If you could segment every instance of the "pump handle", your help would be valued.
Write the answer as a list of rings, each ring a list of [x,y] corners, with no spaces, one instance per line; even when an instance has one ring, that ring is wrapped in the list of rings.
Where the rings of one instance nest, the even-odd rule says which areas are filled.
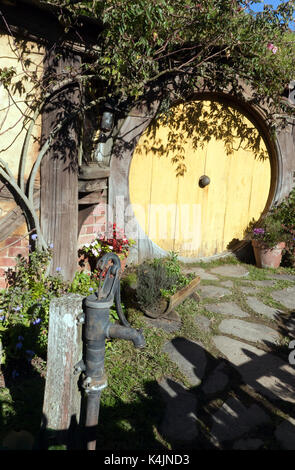
[[[119,257],[114,253],[106,253],[103,257],[98,260],[96,267],[101,270],[99,287],[98,294],[99,299],[107,297],[113,292],[114,297],[115,307],[119,318],[122,324],[127,327],[131,327],[124,314],[121,305],[120,282],[120,277],[121,263]],[[109,266],[105,275],[105,278],[102,285],[102,275],[106,267],[110,262],[111,260],[113,264]],[[110,278],[111,273],[114,277]]]

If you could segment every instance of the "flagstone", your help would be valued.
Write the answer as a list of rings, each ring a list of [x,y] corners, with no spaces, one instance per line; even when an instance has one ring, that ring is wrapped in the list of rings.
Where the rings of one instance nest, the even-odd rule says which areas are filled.
[[[202,379],[205,371],[207,361],[204,346],[199,342],[195,342],[182,337],[178,337],[166,343],[162,348],[163,352],[167,353],[171,360],[177,364],[182,372],[193,386],[197,386],[200,385]]]
[[[239,317],[247,317],[250,315],[249,314],[243,311],[238,305],[233,302],[220,302],[222,303],[212,304],[207,304],[206,309],[212,312],[217,313],[224,315],[229,315]]]
[[[291,418],[287,419],[289,420],[284,420],[277,428],[275,432],[275,436],[285,450],[295,450],[295,420]]]
[[[224,336],[214,336],[213,341],[218,350],[224,355],[240,374],[244,382],[262,394],[273,400],[283,400],[291,403],[295,403],[295,369],[279,357],[271,353],[268,353],[258,348],[240,341]]]
[[[226,295],[230,295],[232,293],[226,288],[217,286],[205,285],[201,285],[198,290],[198,293],[201,297],[205,298],[204,297],[212,298],[216,297],[220,298]]]
[[[214,274],[218,274],[223,276],[234,277],[243,277],[248,275],[250,273],[247,269],[240,265],[235,265],[227,264],[229,265],[224,265],[220,266],[210,269],[210,272]]]
[[[265,325],[252,322],[247,322],[242,320],[236,319],[225,319],[220,323],[219,328],[220,332],[227,334],[233,335],[245,340],[253,342],[266,343],[264,344],[272,343],[277,344],[280,338],[279,333],[273,329]]]
[[[195,321],[198,327],[203,331],[210,331],[210,327],[211,321],[210,319],[202,315],[197,314],[195,317]]]
[[[229,379],[227,375],[224,371],[225,367],[224,368],[224,363],[220,363],[207,378],[202,387],[203,392],[206,394],[214,394],[218,392],[223,391],[227,385],[229,381]]]
[[[182,269],[183,274],[195,274],[196,276],[200,276],[201,279],[208,280],[219,280],[219,278],[208,272],[205,269],[197,267],[186,267]]]
[[[188,390],[180,384],[170,379],[162,379],[159,383],[160,393],[166,404],[166,408],[164,417],[159,428],[160,433],[167,439],[179,441],[188,441],[192,440],[198,436],[197,419],[196,415],[197,399],[196,395]]]
[[[258,405],[254,404],[247,408],[243,405],[241,401],[236,398],[231,398],[226,402],[225,402],[219,410],[213,416],[213,425],[210,433],[213,439],[217,443],[234,439],[242,436],[258,425],[267,423],[271,420],[268,415]]]
[[[264,315],[271,319],[277,319],[280,312],[277,308],[274,308],[266,305],[261,301],[254,297],[247,297],[246,301],[250,308],[259,314]]]
[[[294,287],[290,287],[274,292],[271,293],[272,297],[283,305],[289,309],[295,309],[295,285]]]

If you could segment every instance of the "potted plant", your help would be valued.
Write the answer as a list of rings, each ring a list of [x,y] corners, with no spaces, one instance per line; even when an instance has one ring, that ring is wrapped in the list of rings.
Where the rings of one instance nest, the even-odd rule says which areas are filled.
[[[143,313],[152,318],[163,318],[174,319],[178,316],[173,310],[188,297],[193,297],[197,300],[200,300],[195,290],[200,281],[200,276],[193,279],[189,279],[181,273],[181,269],[176,256],[173,252],[170,256],[160,259],[155,259],[151,261],[146,261],[137,267],[135,292],[138,304]]]
[[[267,267],[275,268],[279,267],[282,259],[282,253],[286,245],[286,234],[279,219],[279,214],[275,210],[272,211],[264,217],[260,224],[252,229],[252,245],[257,267],[264,268],[269,268]]]
[[[84,255],[84,262],[86,257],[92,270],[95,269],[98,259],[106,253],[111,252],[116,253],[120,259],[122,272],[124,271],[126,264],[129,252],[130,247],[135,244],[135,241],[131,239],[127,239],[123,229],[116,228],[118,227],[114,223],[108,233],[98,235],[93,242],[87,243],[79,250],[80,254]]]
[[[284,263],[295,268],[295,186],[290,193],[282,201],[274,210],[276,216],[280,221],[286,237],[285,239],[286,243],[284,254]]]

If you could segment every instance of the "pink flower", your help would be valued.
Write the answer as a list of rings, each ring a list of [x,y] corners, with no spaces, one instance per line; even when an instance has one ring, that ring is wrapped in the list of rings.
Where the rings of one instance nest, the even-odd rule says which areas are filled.
[[[278,51],[278,47],[277,47],[272,43],[268,43],[267,46],[267,48],[273,52],[274,54]]]

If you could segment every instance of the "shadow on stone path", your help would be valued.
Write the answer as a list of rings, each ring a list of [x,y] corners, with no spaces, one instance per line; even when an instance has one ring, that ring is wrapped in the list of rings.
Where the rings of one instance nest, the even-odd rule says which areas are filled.
[[[218,354],[212,355],[201,342],[177,336],[163,346],[163,350],[178,367],[192,386],[188,388],[166,376],[159,383],[159,390],[166,403],[166,412],[159,431],[165,439],[171,443],[172,449],[178,448],[201,449],[213,448],[224,449],[282,449],[295,450],[295,367],[288,362],[288,346],[282,346],[281,336],[291,339],[295,336],[294,306],[295,302],[295,276],[280,278],[276,275],[268,282],[248,280],[249,290],[243,293],[247,312],[241,306],[231,291],[223,285],[234,286],[236,279],[247,281],[248,272],[242,265],[225,265],[208,270],[198,268],[193,271],[207,282],[200,285],[201,302],[202,306],[218,314],[221,320],[218,326],[218,334],[211,332],[211,342]],[[290,281],[289,287],[271,289],[271,297],[281,304],[281,309],[264,304],[259,296],[263,288],[275,286],[279,279]],[[210,333],[210,322],[206,316],[197,313],[195,320],[198,326]],[[173,331],[172,322],[166,321],[167,328]],[[161,322],[158,327],[165,328],[165,320]],[[174,327],[176,331],[182,327],[180,323]],[[222,299],[232,294],[232,298]],[[216,285],[217,278],[221,284]],[[207,284],[213,281],[213,285]]]

